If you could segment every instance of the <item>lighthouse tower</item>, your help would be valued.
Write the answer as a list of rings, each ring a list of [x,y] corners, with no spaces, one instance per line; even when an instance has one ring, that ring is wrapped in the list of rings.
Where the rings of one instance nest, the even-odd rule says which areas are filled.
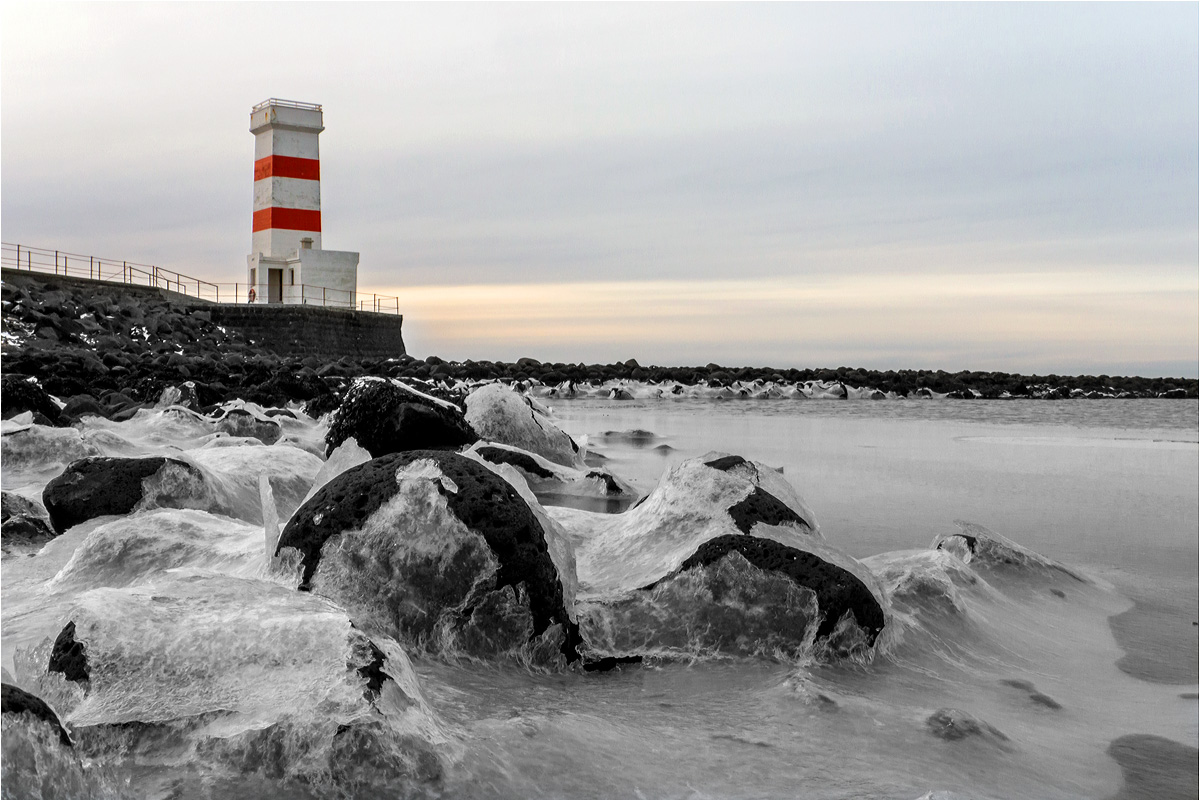
[[[252,107],[250,131],[255,135],[254,192],[252,251],[247,261],[249,283],[254,289],[257,303],[312,304],[353,308],[359,253],[327,250],[321,248],[320,169],[318,135],[324,130],[322,106],[272,98]]]

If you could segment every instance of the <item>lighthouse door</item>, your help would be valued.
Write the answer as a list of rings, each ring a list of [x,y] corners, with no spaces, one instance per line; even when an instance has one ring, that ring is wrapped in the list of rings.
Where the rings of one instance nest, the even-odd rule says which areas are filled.
[[[268,303],[282,303],[283,269],[268,269]]]

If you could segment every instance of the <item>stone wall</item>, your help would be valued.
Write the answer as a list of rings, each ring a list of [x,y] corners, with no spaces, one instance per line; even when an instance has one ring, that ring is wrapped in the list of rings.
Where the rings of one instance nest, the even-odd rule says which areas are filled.
[[[0,273],[4,282],[19,285],[31,280],[44,284],[51,290],[55,286],[83,292],[117,289],[131,296],[152,297],[205,310],[218,325],[239,331],[259,345],[280,355],[314,356],[324,359],[398,357],[406,353],[402,335],[403,315],[363,312],[323,307],[274,304],[219,304],[158,288],[37,272],[20,271],[5,268]]]
[[[309,306],[273,304],[209,304],[205,306],[214,322],[239,331],[255,342],[281,355],[315,356],[325,359],[336,359],[342,356],[376,358],[400,357],[406,353],[402,337],[402,315],[373,313]]]

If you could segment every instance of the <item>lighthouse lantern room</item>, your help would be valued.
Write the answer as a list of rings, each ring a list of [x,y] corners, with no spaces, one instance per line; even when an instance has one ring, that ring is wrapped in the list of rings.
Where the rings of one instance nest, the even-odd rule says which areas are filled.
[[[313,304],[354,308],[359,253],[321,249],[320,172],[318,136],[324,129],[321,105],[270,98],[252,107],[250,131],[255,135],[254,196],[252,251],[248,258],[248,277],[254,303]]]

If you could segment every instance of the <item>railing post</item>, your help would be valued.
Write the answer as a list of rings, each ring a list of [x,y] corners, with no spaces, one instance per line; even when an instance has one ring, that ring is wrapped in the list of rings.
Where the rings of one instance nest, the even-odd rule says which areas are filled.
[[[16,259],[15,266],[19,271],[20,263],[20,250],[21,246],[18,244],[16,247]]]
[[[59,274],[58,273],[58,260],[59,252],[57,249],[55,252],[55,275]]]

